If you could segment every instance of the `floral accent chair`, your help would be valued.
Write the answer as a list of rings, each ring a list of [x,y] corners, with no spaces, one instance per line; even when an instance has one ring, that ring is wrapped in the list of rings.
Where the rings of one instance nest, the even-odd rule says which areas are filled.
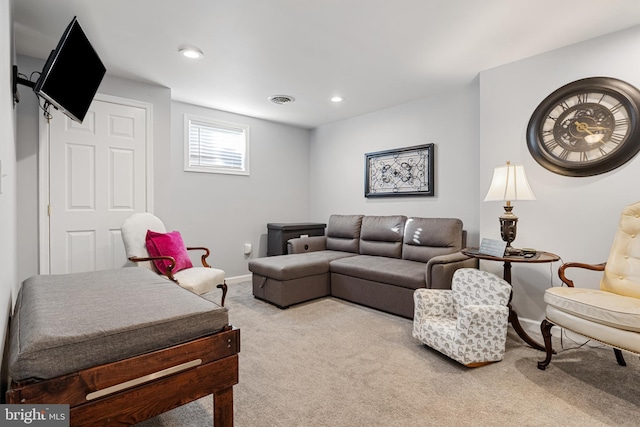
[[[414,308],[413,337],[462,364],[471,368],[502,360],[504,355],[508,323],[509,310],[508,305],[511,293],[511,285],[494,274],[471,268],[461,268],[454,273],[451,290],[419,288],[414,291]]]

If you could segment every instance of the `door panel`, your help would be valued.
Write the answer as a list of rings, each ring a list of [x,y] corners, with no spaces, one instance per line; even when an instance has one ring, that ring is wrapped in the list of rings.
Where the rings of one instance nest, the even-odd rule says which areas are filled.
[[[147,138],[146,109],[107,101],[94,100],[82,124],[73,121],[58,111],[53,111],[49,129],[50,213],[49,219],[50,239],[50,273],[56,274],[117,268],[125,266],[126,258],[120,234],[120,224],[133,213],[146,211],[146,150]]]

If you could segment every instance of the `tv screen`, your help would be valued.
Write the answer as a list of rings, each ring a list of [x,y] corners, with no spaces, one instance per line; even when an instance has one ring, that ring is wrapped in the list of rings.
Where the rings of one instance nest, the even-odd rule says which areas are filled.
[[[78,122],[82,123],[92,101],[106,71],[105,67],[83,31],[75,16],[66,29],[56,48],[51,53],[34,88],[34,91],[72,119]]]

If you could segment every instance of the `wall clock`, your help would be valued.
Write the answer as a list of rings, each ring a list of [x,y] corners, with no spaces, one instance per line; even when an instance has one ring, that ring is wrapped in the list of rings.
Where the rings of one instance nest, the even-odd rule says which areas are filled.
[[[556,90],[543,100],[533,113],[527,128],[527,143],[530,153],[539,164],[551,171],[562,175],[578,177],[590,176],[611,171],[633,158],[640,150],[640,91],[632,85],[618,79],[603,77],[593,77],[575,81]]]

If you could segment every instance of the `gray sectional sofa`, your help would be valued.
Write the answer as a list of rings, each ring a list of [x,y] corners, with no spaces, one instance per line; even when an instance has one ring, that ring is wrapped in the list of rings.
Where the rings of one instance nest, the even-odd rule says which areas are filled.
[[[465,234],[461,220],[453,218],[429,218],[394,216],[333,215],[329,219],[326,235],[293,239],[288,242],[288,254],[250,260],[249,269],[253,274],[253,295],[257,298],[270,302],[281,308],[329,295],[398,315],[409,318],[413,318],[413,291],[418,288],[433,288],[450,289],[453,274],[456,269],[466,267],[477,267],[477,261],[459,253],[465,245]]]

